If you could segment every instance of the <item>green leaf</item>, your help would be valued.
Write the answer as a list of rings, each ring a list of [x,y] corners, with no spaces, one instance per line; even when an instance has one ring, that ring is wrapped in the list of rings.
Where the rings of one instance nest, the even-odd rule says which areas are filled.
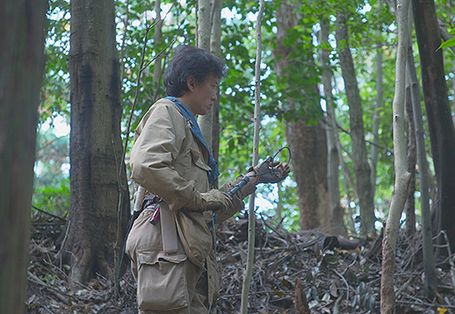
[[[439,48],[437,49],[447,48],[455,46],[455,37],[453,37],[446,41],[442,42]]]

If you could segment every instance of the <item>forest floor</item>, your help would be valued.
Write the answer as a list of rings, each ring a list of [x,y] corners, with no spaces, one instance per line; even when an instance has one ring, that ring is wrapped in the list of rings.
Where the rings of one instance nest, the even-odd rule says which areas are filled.
[[[327,236],[317,231],[290,233],[260,218],[257,222],[256,235],[256,259],[250,292],[249,313],[379,313],[379,296],[381,261],[380,238],[362,243],[355,249],[342,249],[336,238]],[[101,276],[85,285],[77,285],[71,289],[68,283],[68,266],[62,265],[58,259],[58,242],[64,229],[66,221],[41,214],[32,218],[32,238],[30,246],[30,263],[28,269],[28,286],[26,302],[29,313],[137,313],[135,302],[135,282],[128,270],[120,281],[120,292],[117,297],[111,281]],[[424,297],[423,272],[420,232],[412,237],[400,236],[397,252],[395,283],[397,299],[397,313],[455,313],[455,282],[454,255],[440,260],[437,265],[438,295],[433,298]],[[218,313],[235,313],[239,311],[243,272],[247,251],[247,220],[240,220],[226,222],[218,232],[217,254],[222,272],[222,290],[216,308]]]

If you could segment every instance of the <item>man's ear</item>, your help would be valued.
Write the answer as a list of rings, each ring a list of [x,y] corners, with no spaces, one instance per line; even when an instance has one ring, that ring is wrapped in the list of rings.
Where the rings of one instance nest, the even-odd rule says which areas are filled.
[[[190,92],[191,92],[196,88],[197,84],[197,83],[194,77],[193,76],[189,76],[187,79],[187,87]]]

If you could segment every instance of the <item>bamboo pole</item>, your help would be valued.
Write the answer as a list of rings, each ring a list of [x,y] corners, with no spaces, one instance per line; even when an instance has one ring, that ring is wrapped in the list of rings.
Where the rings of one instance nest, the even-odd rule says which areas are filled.
[[[264,0],[260,0],[259,10],[257,18],[256,29],[256,40],[257,44],[256,51],[255,76],[255,98],[254,121],[253,157],[253,165],[257,165],[258,161],[259,134],[260,122],[259,116],[260,114],[260,70],[262,46],[261,37],[261,25],[264,8]],[[248,298],[251,280],[254,261],[255,228],[255,193],[251,193],[249,200],[248,221],[248,248],[247,261],[242,288],[241,303],[241,313],[246,314],[248,311]]]

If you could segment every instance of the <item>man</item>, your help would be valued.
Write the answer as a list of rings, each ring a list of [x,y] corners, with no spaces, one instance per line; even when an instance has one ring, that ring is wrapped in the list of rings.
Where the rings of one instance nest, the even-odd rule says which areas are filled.
[[[158,100],[147,112],[137,128],[136,140],[131,153],[132,179],[147,190],[142,212],[135,221],[127,240],[126,250],[132,261],[132,271],[138,282],[137,294],[139,313],[208,313],[216,299],[219,289],[219,276],[213,250],[215,224],[223,221],[243,208],[242,198],[254,191],[256,184],[282,181],[289,172],[289,166],[271,163],[259,172],[254,168],[244,177],[219,189],[211,189],[218,175],[217,165],[207,146],[194,116],[207,114],[216,99],[219,81],[224,75],[225,67],[221,60],[202,49],[180,46],[165,72],[165,84],[168,97]],[[247,183],[231,196],[227,192],[240,182]],[[176,247],[172,251],[166,247]],[[172,236],[174,229],[177,236]],[[164,217],[172,217],[170,221]]]

